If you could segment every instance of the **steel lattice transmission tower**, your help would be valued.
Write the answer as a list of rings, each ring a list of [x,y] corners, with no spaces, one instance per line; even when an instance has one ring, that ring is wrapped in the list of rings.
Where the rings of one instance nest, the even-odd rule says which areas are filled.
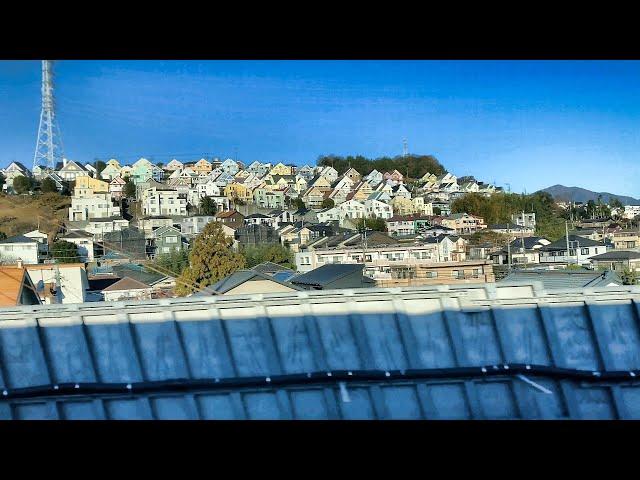
[[[62,161],[63,155],[62,141],[55,113],[54,83],[53,80],[53,61],[47,60],[42,60],[42,107],[40,117],[37,140],[32,170],[39,165],[54,170],[57,163]]]

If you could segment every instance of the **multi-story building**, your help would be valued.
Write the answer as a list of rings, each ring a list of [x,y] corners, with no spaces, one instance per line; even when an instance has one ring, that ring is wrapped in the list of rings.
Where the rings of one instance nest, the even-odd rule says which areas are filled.
[[[283,191],[272,191],[265,188],[256,188],[253,192],[254,202],[258,207],[272,209],[285,209],[285,195]]]
[[[69,221],[85,221],[95,219],[117,217],[121,217],[121,211],[119,206],[113,206],[110,193],[103,193],[99,194],[93,193],[91,197],[76,198],[72,198],[71,203],[71,207],[69,207]]]
[[[182,198],[175,189],[161,189],[157,187],[153,187],[144,191],[142,197],[142,207],[143,215],[155,216],[160,215],[183,216],[187,215],[187,202],[186,198]]]
[[[513,214],[511,217],[512,222],[519,226],[524,227],[531,228],[535,230],[536,224],[536,220],[535,213],[529,213],[519,212],[521,213]]]
[[[396,215],[386,220],[387,231],[389,235],[394,236],[403,236],[412,235],[416,233],[415,227],[415,223],[413,217],[409,216],[398,216]]]
[[[393,210],[391,206],[386,203],[376,200],[370,199],[364,200],[365,212],[367,217],[373,217],[385,219],[390,219],[393,215]]]
[[[568,264],[589,265],[591,257],[606,252],[606,246],[602,243],[574,235],[569,235],[568,238],[564,237],[541,248],[540,249],[540,263],[549,264]],[[569,250],[567,255],[567,242]]]
[[[457,213],[444,218],[441,223],[444,226],[455,229],[458,234],[467,234],[474,233],[483,229],[487,228],[483,218],[474,216],[466,213]]]

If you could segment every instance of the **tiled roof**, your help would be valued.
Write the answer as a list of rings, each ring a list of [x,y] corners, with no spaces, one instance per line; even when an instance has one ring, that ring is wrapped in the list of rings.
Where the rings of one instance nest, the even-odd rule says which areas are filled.
[[[0,310],[0,354],[2,361],[0,419],[575,419],[631,419],[640,417],[639,386],[633,379],[640,369],[640,341],[636,330],[640,287],[613,287],[586,291],[547,292],[527,286],[449,286],[363,290],[346,295],[311,291],[257,296],[199,297],[85,306],[36,306]],[[506,306],[494,299],[510,299]],[[303,304],[306,310],[289,307]]]
[[[150,288],[148,285],[139,281],[128,277],[124,277],[103,290],[103,292],[118,291],[133,290],[146,289]]]
[[[13,306],[17,305],[25,276],[25,271],[23,268],[4,266],[0,266],[0,306]]]
[[[617,251],[611,251],[601,254],[590,257],[590,260],[602,261],[606,261],[627,260],[640,259],[640,252],[619,250]]]

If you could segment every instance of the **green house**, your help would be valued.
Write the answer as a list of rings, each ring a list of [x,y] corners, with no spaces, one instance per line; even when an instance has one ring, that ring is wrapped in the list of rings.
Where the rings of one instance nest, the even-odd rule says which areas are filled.
[[[172,249],[179,250],[186,248],[188,244],[178,229],[172,226],[167,226],[156,229],[153,233],[155,251],[155,255],[165,254],[170,253]]]

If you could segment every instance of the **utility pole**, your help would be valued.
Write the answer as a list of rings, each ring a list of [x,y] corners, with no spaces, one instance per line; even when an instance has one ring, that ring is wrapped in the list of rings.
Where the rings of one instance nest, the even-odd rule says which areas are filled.
[[[511,269],[511,254],[510,243],[511,245],[510,231],[509,224],[507,224],[508,244],[507,243],[508,255],[508,270],[510,273]]]
[[[567,264],[569,267],[570,259],[569,238],[568,233],[568,223],[569,222],[565,221],[566,242],[567,254]]]

